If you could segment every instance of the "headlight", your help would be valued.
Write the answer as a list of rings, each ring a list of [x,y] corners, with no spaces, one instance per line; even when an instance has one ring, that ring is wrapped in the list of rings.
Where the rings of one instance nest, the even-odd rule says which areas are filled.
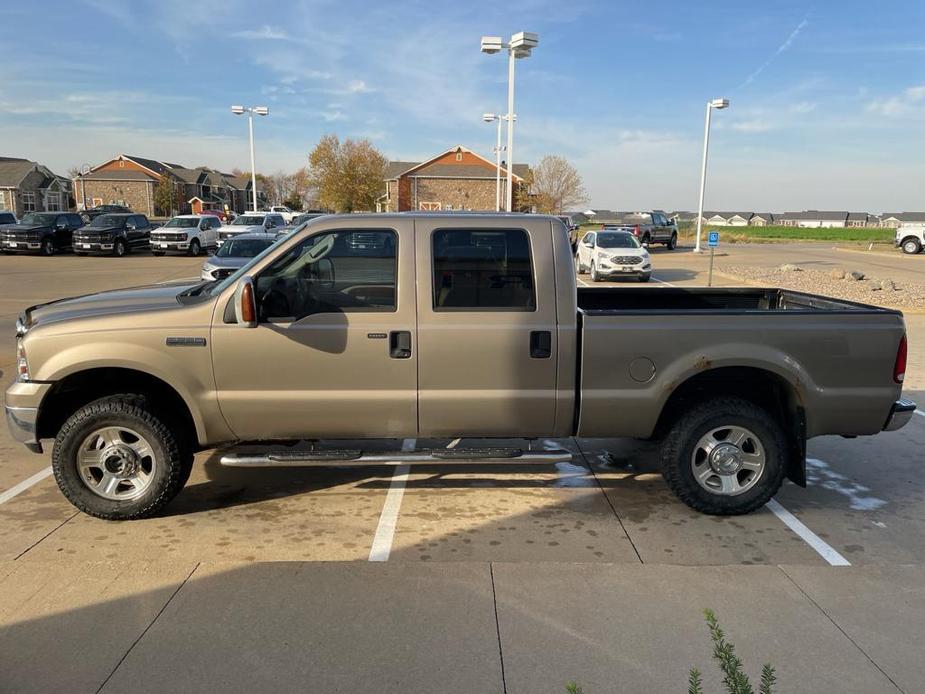
[[[18,379],[21,381],[29,381],[29,372],[24,345],[22,337],[17,337],[17,361]]]

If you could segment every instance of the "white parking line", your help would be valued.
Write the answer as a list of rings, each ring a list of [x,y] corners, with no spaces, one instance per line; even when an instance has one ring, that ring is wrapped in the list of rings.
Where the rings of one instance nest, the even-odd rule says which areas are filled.
[[[924,412],[921,410],[916,409],[915,411],[914,409],[914,413],[920,416],[925,417],[925,412]]]
[[[830,566],[851,566],[850,562],[817,535],[773,498],[767,504],[767,508],[795,533],[815,550]]]
[[[659,279],[653,276],[653,277],[649,278],[664,285],[672,287],[673,287],[677,286],[673,284]]]
[[[7,491],[0,494],[0,505],[10,500],[52,474],[53,471],[51,465],[16,485]]]
[[[393,540],[405,487],[410,471],[410,465],[399,465],[394,471],[385,502],[382,509],[376,531],[368,557],[368,561],[384,562],[389,559]],[[402,451],[413,451],[416,446],[416,439],[404,439],[402,446]]]

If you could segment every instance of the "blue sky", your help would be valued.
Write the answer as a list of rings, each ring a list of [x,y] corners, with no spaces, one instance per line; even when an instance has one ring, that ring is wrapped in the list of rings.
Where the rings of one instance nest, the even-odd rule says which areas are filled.
[[[370,138],[390,159],[422,159],[460,143],[489,157],[495,128],[480,121],[482,112],[503,110],[506,96],[506,61],[479,53],[480,35],[536,31],[541,43],[531,58],[517,63],[516,161],[534,162],[546,153],[567,156],[582,172],[593,207],[696,209],[704,105],[710,97],[728,96],[732,107],[714,115],[706,208],[768,211],[813,208],[881,211],[925,209],[925,2],[914,0],[795,2],[624,1],[408,2],[182,0],[46,0],[39,14],[29,5],[6,3],[0,11],[5,46],[0,92],[1,155],[34,158],[58,170],[124,153],[221,168],[247,167],[246,122],[228,112],[231,103],[268,104],[272,114],[256,123],[258,169],[267,172],[297,169],[321,134]]]

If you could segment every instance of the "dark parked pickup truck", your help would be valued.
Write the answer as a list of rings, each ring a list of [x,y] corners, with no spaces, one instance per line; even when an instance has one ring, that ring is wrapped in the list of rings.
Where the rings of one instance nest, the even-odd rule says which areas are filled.
[[[77,255],[98,254],[109,254],[119,257],[123,256],[131,251],[149,247],[152,226],[145,215],[133,213],[117,213],[98,216],[73,236],[74,251]]]
[[[24,252],[38,253],[48,256],[71,249],[73,232],[83,226],[83,219],[76,213],[50,212],[29,212],[18,223],[0,227],[0,250],[5,253]]]
[[[243,467],[319,466],[409,463],[551,463],[570,459],[567,451],[483,447],[369,452],[355,443],[334,450],[290,445],[312,439],[631,437],[660,440],[665,479],[681,500],[706,514],[741,514],[759,508],[775,494],[786,476],[804,485],[805,441],[824,434],[867,435],[899,428],[911,418],[915,405],[901,398],[907,346],[900,312],[777,289],[578,288],[566,229],[556,217],[495,214],[349,214],[315,219],[222,280],[111,291],[32,307],[18,320],[17,381],[6,392],[7,417],[15,439],[40,452],[42,439],[54,438],[53,467],[60,489],[79,509],[102,518],[125,519],[152,515],[178,493],[189,475],[195,450],[242,442],[274,442],[258,452],[226,451],[222,464]]]

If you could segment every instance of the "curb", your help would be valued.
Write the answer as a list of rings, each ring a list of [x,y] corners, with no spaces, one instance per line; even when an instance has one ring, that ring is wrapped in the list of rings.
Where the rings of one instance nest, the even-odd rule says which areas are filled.
[[[745,279],[741,277],[720,271],[714,269],[713,275],[749,286],[760,288],[769,288],[768,284]],[[903,307],[886,304],[870,304],[882,308],[899,311],[906,315],[925,315],[925,309]],[[836,296],[831,298],[839,300]]]
[[[834,246],[833,249],[837,251],[866,255],[874,255],[891,258],[903,257],[905,254],[898,250],[894,253],[874,250],[872,251]]]

